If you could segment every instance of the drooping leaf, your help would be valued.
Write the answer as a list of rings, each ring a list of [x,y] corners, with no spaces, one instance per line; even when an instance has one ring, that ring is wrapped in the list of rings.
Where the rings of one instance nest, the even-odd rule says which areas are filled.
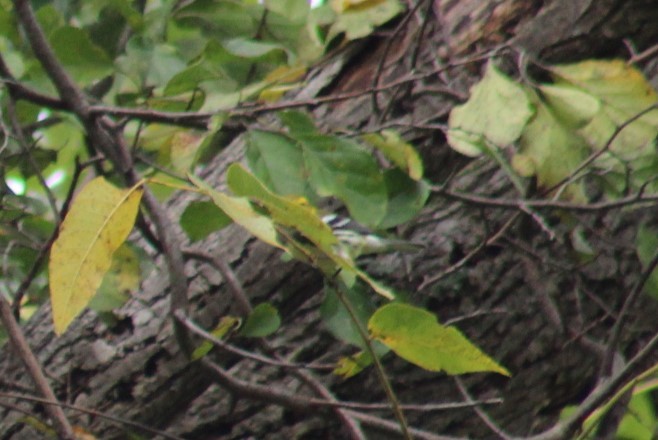
[[[534,115],[534,110],[522,87],[504,75],[490,62],[487,67],[484,77],[480,82],[471,88],[471,96],[465,104],[454,107],[449,116],[449,122],[448,141],[451,147],[459,152],[468,156],[477,156],[485,152],[482,146],[486,143],[502,148],[516,141],[520,136],[529,120]]]
[[[438,322],[436,316],[426,310],[401,303],[392,303],[379,308],[369,320],[368,327],[372,337],[390,348],[401,357],[414,364],[430,371],[443,371],[452,375],[479,372],[495,372],[509,377],[510,373],[476,347],[458,330],[452,326],[445,327]]]
[[[250,173],[239,164],[232,164],[227,171],[227,182],[232,191],[239,196],[248,197],[263,206],[277,224],[295,229],[304,237],[314,243],[322,251],[329,252],[337,241],[330,228],[318,215],[315,209],[302,199],[293,199],[276,195],[270,191]]]
[[[275,332],[281,326],[281,320],[277,309],[269,303],[261,303],[256,306],[252,312],[247,318],[240,330],[240,335],[247,337],[251,337],[256,338],[265,337]]]
[[[189,204],[181,215],[180,224],[183,230],[192,241],[197,241],[205,238],[210,234],[223,228],[232,223],[231,218],[214,203],[205,201],[194,201]]]
[[[55,333],[62,334],[71,322],[87,305],[96,292],[112,262],[112,256],[125,240],[133,227],[142,193],[141,186],[123,190],[113,186],[102,177],[98,177],[85,186],[75,199],[68,214],[63,222],[57,239],[52,246],[49,264],[51,298]]]
[[[318,215],[315,209],[305,199],[279,196],[271,192],[254,176],[238,164],[232,164],[227,171],[227,181],[232,191],[239,195],[247,197],[268,213],[269,224],[276,232],[275,246],[282,248],[300,260],[315,266],[327,276],[333,276],[337,273],[347,286],[351,287],[357,277],[371,286],[375,292],[390,300],[395,298],[393,291],[375,280],[358,268],[352,260],[341,252],[337,239],[331,230]],[[232,214],[219,204],[230,217]]]
[[[363,139],[371,145],[379,150],[401,170],[405,172],[412,179],[416,181],[420,180],[423,175],[423,166],[422,161],[418,153],[413,146],[401,139],[397,132],[390,130],[384,130],[379,134],[372,133],[364,135]]]
[[[214,189],[200,179],[192,175],[187,175],[191,182],[205,194],[210,197],[219,208],[236,223],[243,227],[253,235],[268,244],[272,246],[287,250],[285,246],[279,241],[278,234],[275,225],[271,219],[255,210],[247,198],[239,197],[232,197]]]

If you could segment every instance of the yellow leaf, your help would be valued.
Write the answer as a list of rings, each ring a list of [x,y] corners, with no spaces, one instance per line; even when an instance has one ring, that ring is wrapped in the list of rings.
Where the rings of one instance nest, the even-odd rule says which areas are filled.
[[[62,334],[71,322],[87,305],[96,292],[112,262],[112,255],[123,243],[133,227],[142,194],[141,183],[130,189],[119,189],[110,184],[103,177],[98,177],[85,186],[76,198],[60,228],[59,235],[52,247],[49,264],[51,298],[55,333]]]

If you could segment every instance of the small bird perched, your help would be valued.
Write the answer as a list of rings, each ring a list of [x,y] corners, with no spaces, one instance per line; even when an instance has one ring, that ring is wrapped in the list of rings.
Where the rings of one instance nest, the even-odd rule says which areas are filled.
[[[425,246],[421,244],[394,238],[387,238],[374,234],[369,230],[351,219],[333,214],[322,216],[322,221],[332,228],[334,234],[339,241],[341,245],[337,252],[352,259],[365,255],[379,254],[399,251],[402,252],[416,252],[422,250]]]

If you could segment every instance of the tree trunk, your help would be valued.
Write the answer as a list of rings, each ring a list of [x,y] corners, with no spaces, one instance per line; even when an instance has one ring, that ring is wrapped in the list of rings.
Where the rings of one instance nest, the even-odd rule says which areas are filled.
[[[598,257],[585,264],[575,262],[568,231],[550,211],[542,212],[557,235],[553,240],[530,216],[511,210],[487,208],[447,198],[436,193],[421,216],[403,234],[429,246],[413,256],[394,254],[364,261],[364,267],[375,277],[411,294],[412,300],[436,313],[442,322],[453,321],[468,337],[512,372],[512,378],[481,374],[464,377],[462,382],[475,399],[502,398],[502,403],[484,407],[500,428],[518,437],[539,433],[554,424],[563,406],[578,403],[595,385],[601,358],[584,336],[604,344],[617,310],[641,271],[632,243],[641,220],[651,220],[655,209],[575,214]],[[314,116],[327,128],[376,129],[385,125],[401,127],[406,138],[421,149],[428,178],[438,186],[457,173],[450,186],[481,195],[515,197],[513,190],[502,172],[485,160],[467,161],[447,147],[442,132],[430,125],[444,123],[451,108],[467,95],[469,86],[480,76],[484,52],[498,46],[505,60],[515,60],[520,52],[547,63],[598,57],[629,57],[626,41],[641,51],[658,41],[658,12],[653,1],[515,0],[436,1],[422,4],[406,22],[402,18],[372,38],[342,49],[309,79],[308,86],[295,99],[307,99],[369,89],[383,63],[379,87],[413,74],[434,73],[360,98],[314,105]],[[165,265],[156,256],[154,270],[131,301],[117,312],[118,319],[110,325],[88,311],[61,337],[53,336],[49,307],[43,306],[24,329],[62,400],[193,439],[244,438],[347,438],[335,413],[317,408],[292,408],[224,389],[196,362],[189,362],[179,350],[167,312],[169,299]],[[319,319],[323,280],[320,274],[298,263],[283,262],[278,252],[233,226],[209,238],[201,247],[231,265],[253,303],[270,301],[279,309],[284,325],[269,342],[283,357],[295,354],[294,362],[329,363],[352,350],[328,336]],[[203,261],[191,259],[187,264],[193,320],[211,329],[223,315],[237,314],[230,290],[215,268]],[[390,355],[383,362],[402,403],[463,402],[453,378],[421,370]],[[297,394],[318,397],[294,370],[267,366],[216,350],[211,356],[238,378]],[[436,434],[473,438],[496,437],[470,407],[438,412],[406,412],[411,426]],[[342,401],[387,402],[373,371],[369,370],[349,380],[340,380],[324,370],[313,374]],[[640,303],[624,331],[624,350],[620,355],[631,356],[654,331],[655,303]],[[140,431],[67,409],[73,421],[103,439],[127,439],[127,431]],[[205,168],[204,180],[220,186],[227,165],[242,158],[243,139],[240,135]],[[44,434],[24,423],[24,414],[4,408],[0,412],[2,439],[35,439]],[[31,388],[21,366],[6,347],[0,358],[7,386]],[[192,194],[178,194],[169,205],[172,219],[192,200]],[[399,438],[399,434],[363,423],[369,438]],[[432,279],[475,250],[468,263],[436,281]],[[500,238],[481,245],[508,222],[513,223]],[[29,412],[39,411],[39,404],[15,402]],[[394,421],[388,409],[375,414]]]

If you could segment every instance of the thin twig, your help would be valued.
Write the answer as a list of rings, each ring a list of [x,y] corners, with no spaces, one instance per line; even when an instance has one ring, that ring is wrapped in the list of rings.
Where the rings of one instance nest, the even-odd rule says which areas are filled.
[[[372,359],[382,387],[383,387],[391,408],[399,424],[403,437],[408,440],[412,439],[407,421],[401,408],[400,403],[395,393],[378,356],[373,347],[372,342],[368,333],[359,319],[357,314],[348,298],[343,293],[339,284],[333,282],[333,288],[334,292],[347,311],[364,344],[367,351]]]
[[[45,376],[42,368],[38,360],[30,348],[28,343],[20,327],[15,319],[10,305],[4,296],[0,295],[0,319],[8,334],[10,343],[18,356],[21,360],[39,392],[50,402],[57,402],[57,399]],[[61,407],[56,404],[46,404],[45,409],[53,420],[56,431],[61,439],[70,440],[76,439],[71,425]]]
[[[185,440],[182,438],[156,429],[140,423],[118,417],[99,411],[79,406],[38,397],[24,394],[12,393],[4,392],[0,391],[0,397],[27,401],[50,405],[54,405],[91,415],[97,417],[102,418],[120,425],[138,429],[147,433],[157,435],[170,440]]]
[[[511,437],[500,428],[491,418],[488,414],[477,405],[472,408],[478,416],[487,426],[493,432],[502,439],[507,440],[511,440]],[[464,398],[467,402],[474,402],[474,400],[463,383],[463,382],[459,377],[455,376],[454,379],[457,386],[460,392]]]

